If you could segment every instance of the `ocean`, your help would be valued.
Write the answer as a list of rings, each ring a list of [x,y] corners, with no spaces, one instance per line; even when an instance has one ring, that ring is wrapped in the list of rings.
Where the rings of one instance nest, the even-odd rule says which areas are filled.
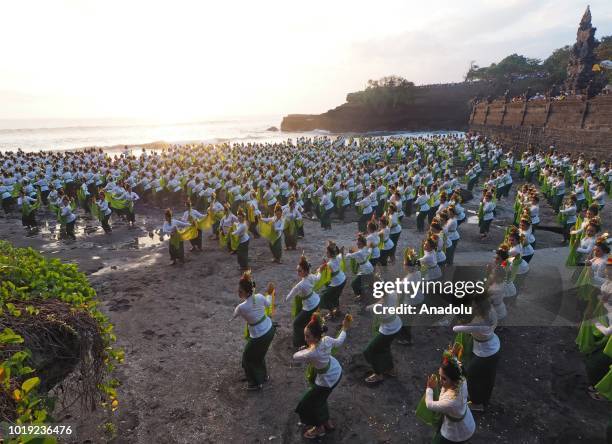
[[[194,142],[217,143],[228,141],[236,142],[245,141],[263,142],[285,140],[289,138],[295,139],[299,137],[329,134],[326,130],[303,133],[268,131],[270,127],[280,128],[281,116],[253,118],[249,117],[174,123],[152,122],[113,119],[99,120],[86,119],[78,120],[59,119],[9,120],[0,119],[0,151],[14,151],[20,148],[24,151],[53,150],[62,150],[89,147],[115,147],[125,145],[136,145],[157,142],[183,143]],[[375,135],[404,134],[418,135],[433,134],[429,132],[399,132],[397,133],[369,133]]]

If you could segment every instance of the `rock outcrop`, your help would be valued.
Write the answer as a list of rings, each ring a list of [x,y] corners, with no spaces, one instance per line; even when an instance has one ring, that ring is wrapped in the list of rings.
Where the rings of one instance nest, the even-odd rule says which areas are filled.
[[[512,83],[498,84],[491,82],[479,81],[432,85],[424,85],[416,87],[414,99],[410,104],[382,110],[368,107],[359,103],[348,102],[322,114],[291,114],[283,118],[281,131],[303,131],[324,130],[332,132],[353,132],[441,130],[463,130],[468,127],[473,99],[500,95],[507,91],[515,95],[521,94],[533,81],[517,81]]]
[[[592,27],[590,9],[588,6],[578,27],[576,42],[572,47],[567,68],[567,78],[565,84],[565,89],[570,92],[579,93],[585,91],[593,80],[595,80],[595,74],[593,71],[593,66],[596,62],[596,58],[594,51],[596,45],[595,34],[596,28]]]

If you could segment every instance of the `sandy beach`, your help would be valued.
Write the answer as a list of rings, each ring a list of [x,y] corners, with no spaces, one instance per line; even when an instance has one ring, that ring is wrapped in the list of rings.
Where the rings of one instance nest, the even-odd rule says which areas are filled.
[[[0,237],[22,247],[30,246],[48,256],[76,263],[89,278],[116,330],[118,343],[126,352],[125,364],[118,368],[120,408],[109,417],[75,407],[59,412],[57,420],[77,423],[77,443],[137,443],[302,442],[295,406],[305,388],[304,369],[292,363],[290,304],[281,301],[298,279],[294,268],[302,251],[317,265],[323,256],[325,240],[332,239],[345,246],[352,245],[357,228],[356,223],[334,223],[331,231],[322,232],[317,221],[305,221],[306,238],[298,243],[298,251],[284,252],[282,265],[272,265],[266,240],[251,240],[250,261],[257,284],[261,289],[270,281],[277,283],[278,305],[274,319],[280,326],[267,358],[271,381],[261,393],[245,393],[240,358],[244,342],[242,321],[229,322],[234,306],[239,302],[236,290],[239,276],[235,257],[220,249],[215,241],[205,240],[203,254],[188,254],[185,266],[169,266],[167,243],[147,234],[162,223],[161,210],[137,205],[137,228],[130,231],[122,221],[115,221],[112,235],[107,236],[81,213],[75,243],[56,240],[53,216],[37,235],[27,238],[18,218],[0,219]],[[538,245],[529,276],[530,288],[521,294],[505,322],[507,326],[499,332],[502,354],[491,405],[485,416],[476,414],[477,430],[472,443],[603,442],[606,408],[586,394],[587,383],[582,358],[574,344],[576,329],[571,296],[561,294],[567,282],[563,267],[568,247],[559,247],[560,235],[543,229],[538,231]],[[433,431],[414,416],[414,410],[424,391],[426,376],[436,370],[441,353],[453,338],[450,327],[414,327],[414,346],[392,345],[398,376],[372,388],[362,381],[370,369],[361,355],[371,335],[371,318],[355,300],[347,284],[340,305],[357,318],[338,357],[344,369],[343,380],[330,398],[330,412],[338,427],[322,441],[329,443],[356,442],[373,443],[428,442]],[[513,194],[501,204],[488,241],[479,242],[476,223],[463,224],[455,264],[484,266],[490,261],[512,216]],[[405,218],[399,247],[414,246],[422,239],[412,218]],[[542,226],[555,225],[550,207],[542,205]],[[381,276],[388,279],[404,276],[398,264]],[[465,206],[473,217],[478,196]],[[339,323],[330,323],[330,334],[335,334]],[[603,220],[609,219],[608,208]]]

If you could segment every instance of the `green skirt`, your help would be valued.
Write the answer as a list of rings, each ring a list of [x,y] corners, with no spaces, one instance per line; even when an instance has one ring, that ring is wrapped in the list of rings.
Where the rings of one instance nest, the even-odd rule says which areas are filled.
[[[325,387],[314,384],[305,392],[297,406],[295,412],[299,415],[301,423],[310,426],[321,426],[329,420],[329,411],[327,401],[330,394],[340,381],[341,377],[332,387]]]
[[[394,339],[397,335],[397,333],[390,335],[384,335],[378,332],[370,341],[364,352],[364,356],[366,360],[372,367],[375,373],[380,374],[390,371],[394,368],[391,350],[391,345]]]
[[[586,356],[585,363],[586,370],[590,386],[595,386],[599,382],[600,382],[609,371],[612,364],[612,358],[603,353],[603,348],[601,348],[593,352]]]
[[[320,295],[321,298],[320,307],[329,310],[331,310],[339,307],[339,299],[346,283],[346,279],[343,283],[338,286],[333,287],[331,286],[326,286],[323,290]]]
[[[240,268],[244,269],[248,268],[248,252],[249,240],[246,241],[242,243],[240,243],[238,247],[236,252],[238,264],[239,264]]]
[[[351,283],[351,286],[355,295],[356,296],[360,296],[362,293],[362,275],[357,274],[353,279]]]
[[[472,353],[467,370],[467,381],[469,397],[474,404],[487,404],[492,394],[496,376],[496,370],[500,355],[499,351],[493,355],[485,358],[479,357]]]
[[[270,244],[270,248],[273,256],[276,260],[280,261],[282,257],[282,248],[281,237],[279,237],[274,243]]]
[[[265,357],[271,343],[275,334],[275,328],[273,325],[266,334],[258,338],[248,338],[247,343],[244,349],[242,357],[242,366],[245,372],[249,385],[259,385],[266,381],[267,375],[267,369],[265,363]]]
[[[285,244],[286,248],[295,248],[297,245],[297,234],[296,230],[291,231],[293,230],[286,229],[284,232]]]
[[[321,210],[320,223],[322,228],[331,228],[331,216],[333,209],[334,208],[327,210],[323,209]]]
[[[367,214],[363,214],[359,217],[358,224],[358,228],[359,232],[364,233],[366,232],[367,228],[367,224],[371,216],[371,213]]]
[[[179,241],[178,245],[173,245],[173,242],[169,241],[169,251],[171,259],[172,260],[183,259],[184,257],[184,246],[183,241]]]

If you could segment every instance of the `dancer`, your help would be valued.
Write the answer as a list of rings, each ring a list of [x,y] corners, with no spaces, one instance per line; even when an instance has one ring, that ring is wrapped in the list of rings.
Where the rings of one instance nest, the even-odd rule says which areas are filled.
[[[105,194],[104,190],[99,192],[98,199],[93,202],[97,207],[97,213],[99,217],[100,222],[103,229],[106,234],[110,234],[112,232],[112,228],[109,222],[112,211],[108,203],[105,198]]]
[[[246,217],[241,207],[237,215],[238,221],[234,229],[231,234],[237,237],[239,243],[236,251],[237,261],[240,268],[243,272],[248,269],[248,258],[250,235],[249,237]]]
[[[308,439],[314,439],[322,437],[328,432],[334,431],[335,427],[330,420],[327,399],[338,384],[342,375],[342,368],[337,360],[332,354],[333,349],[341,346],[346,338],[346,332],[350,327],[352,317],[347,314],[342,323],[342,329],[337,338],[322,335],[327,331],[317,316],[313,315],[304,329],[303,334],[307,344],[306,348],[295,353],[292,358],[299,362],[304,362],[313,367],[315,376],[314,381],[309,381],[311,385],[302,397],[295,410],[300,418],[300,423],[308,427],[303,436]]]
[[[269,381],[265,360],[265,356],[274,337],[276,328],[266,312],[273,304],[272,295],[275,287],[270,283],[265,296],[259,293],[253,295],[255,288],[255,283],[249,273],[244,273],[239,281],[238,290],[238,296],[242,301],[234,310],[232,320],[239,316],[247,322],[248,334],[247,342],[242,355],[242,364],[248,383],[245,390],[252,391],[261,390],[264,382]]]
[[[406,285],[411,285],[410,282],[416,283],[421,282],[421,273],[417,254],[414,249],[407,248],[404,253],[403,263],[406,274],[404,278]],[[398,335],[397,343],[401,345],[412,345],[412,331],[411,322],[415,317],[405,313],[401,315],[402,323],[402,327]],[[403,291],[399,297],[398,306],[411,305],[418,307],[424,302],[424,295],[418,286],[418,290],[414,293],[409,295]]]
[[[468,406],[468,392],[462,367],[456,356],[449,352],[445,352],[442,363],[438,371],[438,375],[431,375],[427,380],[425,396],[426,409],[443,414],[442,423],[434,438],[433,443],[466,443],[473,435],[476,427],[473,416]],[[434,390],[440,388],[439,400],[434,400]]]
[[[200,220],[205,217],[204,215],[195,209],[192,208],[191,200],[186,200],[185,205],[186,209],[181,218],[181,221],[188,224],[191,224]],[[194,251],[203,252],[202,243],[202,230],[198,229],[197,232],[198,233],[196,238],[190,240],[191,247],[190,252],[196,252]]]
[[[285,223],[281,206],[276,204],[273,217],[263,218],[259,218],[258,230],[260,234],[268,239],[271,252],[273,256],[272,262],[279,264],[281,263],[282,253],[282,236],[284,229]]]
[[[66,235],[69,239],[76,240],[75,231],[75,225],[77,217],[73,212],[73,202],[68,196],[64,196],[61,201],[59,214],[60,216],[60,221],[61,225],[65,226]]]
[[[327,264],[331,270],[331,280],[327,286],[322,291],[320,295],[321,298],[320,307],[329,311],[326,318],[335,319],[340,313],[339,304],[339,300],[346,282],[346,276],[342,269],[342,263],[344,259],[338,246],[332,241],[328,241],[326,250]]]
[[[184,246],[177,229],[190,227],[190,224],[189,224],[177,219],[173,219],[172,211],[170,209],[166,209],[165,214],[165,221],[162,228],[162,233],[170,237],[169,246],[169,252],[172,263],[169,265],[176,265],[178,260],[182,265],[184,262]]]
[[[365,279],[370,279],[374,271],[372,264],[369,259],[371,252],[366,239],[364,235],[360,233],[357,238],[356,242],[357,248],[352,250],[347,254],[346,254],[344,259],[353,260],[356,266],[353,270],[356,274],[351,283],[352,288],[356,298],[361,298],[363,295],[364,289],[369,282],[365,282]]]
[[[483,200],[481,204],[481,210],[479,211],[480,239],[482,240],[487,239],[490,228],[491,223],[494,218],[494,211],[496,207],[495,203],[492,200],[493,196],[491,192],[486,192],[484,196]]]
[[[374,336],[368,344],[363,354],[367,362],[372,366],[373,372],[364,381],[369,384],[375,384],[384,380],[386,376],[393,377],[397,376],[394,366],[391,350],[391,344],[403,326],[399,316],[395,313],[391,314],[385,311],[392,307],[395,308],[398,304],[398,298],[395,292],[389,293],[385,292],[384,295],[373,304],[368,307],[368,310],[375,313],[375,318],[380,324]],[[378,310],[382,314],[377,314]]]
[[[389,254],[389,258],[393,264],[395,262],[395,256],[397,248],[402,230],[401,221],[400,207],[393,203],[392,202],[389,206],[390,232],[390,238],[393,243],[393,246]]]
[[[426,187],[420,186],[417,191],[417,197],[414,203],[417,209],[417,222],[416,220],[417,227],[418,232],[424,232],[424,227],[425,219],[429,212],[429,197],[426,193],[425,188]]]
[[[292,313],[293,319],[293,344],[295,348],[300,347],[306,344],[304,337],[304,328],[311,318],[311,315],[319,308],[320,297],[314,290],[315,283],[320,279],[320,274],[310,274],[311,266],[304,255],[301,257],[296,269],[300,281],[291,290],[286,297],[286,301],[294,301]]]
[[[455,333],[470,333],[474,339],[472,353],[467,369],[467,383],[470,402],[470,410],[483,412],[490,399],[494,386],[497,366],[499,359],[500,342],[495,330],[498,321],[496,312],[486,294],[477,296],[472,303],[474,317],[470,323],[465,325],[457,325],[452,328]]]
[[[442,276],[441,270],[438,264],[436,250],[438,243],[438,239],[430,236],[423,241],[423,256],[418,259],[423,274],[422,278],[425,280],[439,280]]]

